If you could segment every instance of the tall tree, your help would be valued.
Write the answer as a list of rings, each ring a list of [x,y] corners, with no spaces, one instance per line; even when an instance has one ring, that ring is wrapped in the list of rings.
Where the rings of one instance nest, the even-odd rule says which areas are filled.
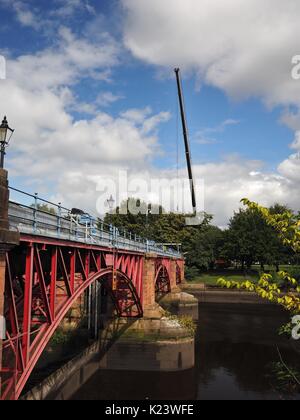
[[[216,260],[220,258],[221,254],[221,250],[224,243],[224,238],[225,234],[222,230],[215,226],[207,225],[209,226],[203,226],[190,241],[186,246],[187,254],[187,265],[191,267],[195,267],[200,270],[204,270],[213,269],[215,264]]]
[[[275,230],[272,226],[268,225],[260,213],[254,209],[249,208],[235,213],[229,224],[229,228],[225,235],[225,243],[223,249],[223,254],[226,258],[240,262],[244,269],[245,266],[249,268],[255,262],[260,262],[262,269],[267,265],[275,265],[279,271],[279,264],[288,261],[290,254],[286,247],[282,244],[277,235]],[[285,207],[277,204],[269,209],[271,214],[282,214],[289,210]]]

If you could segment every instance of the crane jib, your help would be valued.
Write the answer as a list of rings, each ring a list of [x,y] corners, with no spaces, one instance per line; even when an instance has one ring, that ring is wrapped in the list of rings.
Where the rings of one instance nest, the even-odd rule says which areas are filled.
[[[197,211],[197,206],[195,190],[195,185],[192,166],[192,161],[191,156],[190,145],[187,127],[187,123],[185,113],[185,109],[184,105],[182,85],[180,75],[180,69],[176,67],[175,71],[178,89],[179,101],[181,116],[183,130],[183,134],[185,147],[186,159],[187,163],[188,173],[190,184],[192,203],[194,213],[198,212]]]

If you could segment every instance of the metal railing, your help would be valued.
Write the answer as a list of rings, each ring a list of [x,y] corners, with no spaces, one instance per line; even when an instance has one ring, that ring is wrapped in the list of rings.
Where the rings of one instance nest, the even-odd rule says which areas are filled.
[[[11,200],[9,203],[9,220],[11,229],[16,229],[21,233],[67,240],[83,243],[142,252],[153,253],[160,255],[174,257],[181,257],[181,254],[176,250],[159,245],[152,241],[145,240],[138,236],[124,230],[119,229],[112,225],[108,225],[102,219],[97,219],[96,223],[86,222],[85,224],[80,222],[80,217],[76,217],[69,209],[41,198],[36,194],[33,195],[14,188],[10,187],[11,192],[15,195],[21,195],[21,200]],[[45,210],[41,205],[46,205]]]

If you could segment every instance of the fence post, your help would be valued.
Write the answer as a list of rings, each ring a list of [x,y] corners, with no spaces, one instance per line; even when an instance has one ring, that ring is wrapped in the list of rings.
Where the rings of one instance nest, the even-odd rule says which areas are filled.
[[[58,203],[58,209],[57,228],[58,236],[60,236],[61,232],[61,218],[62,214],[61,203]]]
[[[100,237],[102,241],[103,238],[104,224],[105,223],[101,222],[100,229]]]
[[[87,243],[88,239],[88,222],[86,222],[85,231],[85,240]]]
[[[38,193],[35,193],[34,202],[34,212],[33,217],[34,215],[33,228],[34,232],[36,232],[37,228],[37,219],[38,203]]]
[[[71,236],[73,235],[73,219],[71,214],[70,217],[70,225],[69,236],[71,240]]]

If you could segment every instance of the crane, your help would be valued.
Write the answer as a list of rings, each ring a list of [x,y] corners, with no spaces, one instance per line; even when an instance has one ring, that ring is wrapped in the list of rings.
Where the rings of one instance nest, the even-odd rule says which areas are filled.
[[[187,122],[185,112],[183,93],[181,78],[180,73],[180,69],[176,67],[175,72],[176,76],[180,108],[182,124],[186,158],[187,163],[188,173],[190,184],[191,196],[194,215],[198,214],[197,213],[197,204],[195,190],[195,185],[193,173],[191,154],[190,144],[187,126]]]

